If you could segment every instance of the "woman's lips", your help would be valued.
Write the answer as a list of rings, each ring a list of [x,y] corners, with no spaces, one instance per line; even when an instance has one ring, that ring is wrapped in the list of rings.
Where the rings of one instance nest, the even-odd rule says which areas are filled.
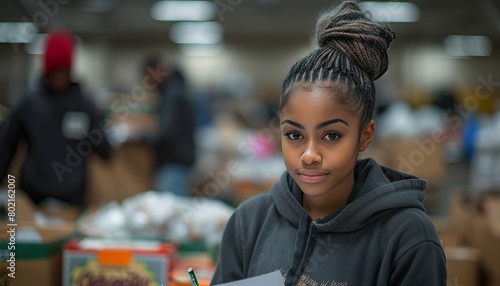
[[[304,182],[305,183],[312,184],[316,184],[321,182],[324,181],[329,173],[321,172],[314,172],[308,171],[304,171],[302,172],[298,172],[298,173],[300,180]]]

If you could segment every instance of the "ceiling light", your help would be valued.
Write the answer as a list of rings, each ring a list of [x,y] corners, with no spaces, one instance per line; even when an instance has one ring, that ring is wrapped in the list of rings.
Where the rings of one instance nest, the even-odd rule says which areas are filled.
[[[484,36],[476,36],[454,35],[449,35],[444,40],[444,48],[448,55],[456,57],[483,56],[487,56],[491,55],[492,49],[492,45],[491,41],[488,37]]]
[[[38,34],[33,37],[33,39],[29,44],[25,45],[25,52],[29,54],[40,55],[44,53],[44,45],[46,40],[47,34]]]
[[[214,3],[210,1],[158,1],[152,5],[150,13],[153,18],[160,21],[205,21],[213,19],[215,15],[216,11],[216,7]]]
[[[34,23],[10,23],[4,22],[0,24],[0,43],[30,43],[33,39],[38,30]]]
[[[217,22],[182,22],[173,24],[170,29],[170,38],[174,43],[183,44],[213,44],[220,43],[222,40],[223,27]]]
[[[407,2],[399,2],[362,2],[361,7],[366,10],[371,14],[373,20],[385,22],[417,22],[420,17],[420,12],[419,8],[415,3]]]

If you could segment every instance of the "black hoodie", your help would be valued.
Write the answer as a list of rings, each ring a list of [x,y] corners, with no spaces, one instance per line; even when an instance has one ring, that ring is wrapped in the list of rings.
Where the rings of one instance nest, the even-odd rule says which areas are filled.
[[[312,221],[302,206],[302,191],[286,171],[269,193],[259,195],[243,203],[238,207],[227,225],[223,238],[219,261],[211,284],[219,284],[280,270],[284,277],[285,285],[323,285],[327,286],[376,285],[446,285],[446,272],[445,257],[433,223],[425,213],[422,203],[426,181],[380,166],[370,158],[358,162],[355,168],[355,185],[346,206],[321,219]]]
[[[46,82],[42,81],[40,88],[35,92],[25,96],[13,111],[8,122],[0,130],[0,180],[6,177],[12,159],[20,141],[25,141],[27,146],[27,154],[21,169],[20,178],[16,178],[19,183],[16,187],[25,191],[35,203],[39,203],[46,198],[55,198],[76,205],[83,205],[87,176],[87,159],[94,151],[102,157],[108,159],[111,155],[111,147],[105,136],[105,130],[109,124],[90,99],[83,95],[78,84],[74,83],[65,92],[56,93],[49,88]]]
[[[195,158],[195,144],[194,140],[195,124],[195,118],[191,104],[188,95],[188,90],[183,76],[178,70],[174,70],[159,87],[160,96],[159,109],[159,128],[158,132],[140,139],[144,143],[153,147],[156,152],[157,168],[164,164],[178,164],[188,167],[194,164]]]

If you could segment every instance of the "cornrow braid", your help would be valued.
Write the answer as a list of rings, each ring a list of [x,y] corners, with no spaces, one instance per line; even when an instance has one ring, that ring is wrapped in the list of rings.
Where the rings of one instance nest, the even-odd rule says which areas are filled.
[[[311,89],[317,87],[330,89],[340,103],[357,111],[361,110],[361,126],[367,124],[373,117],[375,105],[375,88],[373,82],[384,74],[388,67],[388,57],[387,50],[395,35],[387,25],[373,21],[361,10],[358,3],[354,1],[345,1],[337,8],[321,16],[317,22],[316,35],[318,47],[306,56],[294,64],[285,79],[282,88],[279,106],[280,112],[287,103],[297,88]]]

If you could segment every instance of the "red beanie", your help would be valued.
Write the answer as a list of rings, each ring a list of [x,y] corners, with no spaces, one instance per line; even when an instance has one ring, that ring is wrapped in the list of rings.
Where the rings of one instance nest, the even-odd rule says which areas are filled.
[[[74,46],[74,37],[69,32],[62,30],[58,30],[49,34],[46,41],[44,59],[44,74],[46,75],[55,70],[61,69],[71,72],[72,61]]]

